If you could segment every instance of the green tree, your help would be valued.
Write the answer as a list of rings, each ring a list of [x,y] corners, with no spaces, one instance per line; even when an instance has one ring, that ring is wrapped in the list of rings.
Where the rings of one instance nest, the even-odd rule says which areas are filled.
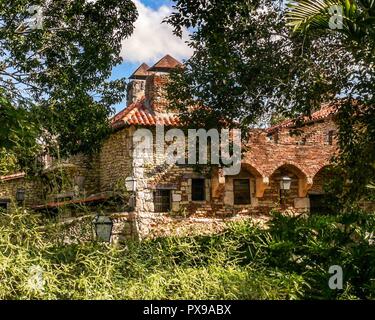
[[[171,107],[179,110],[186,122],[200,125],[215,126],[219,117],[233,120],[246,132],[265,115],[287,117],[296,117],[309,114],[320,107],[323,102],[331,102],[336,98],[341,98],[343,106],[338,116],[340,144],[341,148],[340,163],[344,169],[343,181],[353,180],[352,188],[345,189],[345,193],[351,199],[360,195],[367,181],[374,175],[373,167],[368,165],[374,162],[373,108],[353,107],[353,99],[359,99],[366,105],[372,101],[374,64],[369,64],[372,58],[371,45],[365,45],[357,50],[352,50],[353,40],[349,40],[340,33],[317,31],[313,33],[294,32],[287,19],[288,8],[283,5],[282,1],[258,0],[234,1],[228,0],[198,1],[180,0],[175,2],[175,12],[167,20],[175,29],[175,34],[180,35],[183,27],[191,28],[192,32],[190,44],[195,50],[194,55],[187,62],[185,68],[173,74],[171,84],[168,89],[169,98],[172,100]],[[351,130],[357,126],[365,131]]]
[[[365,192],[364,188],[367,186],[371,187],[375,178],[375,109],[374,105],[375,77],[375,2],[371,0],[348,1],[340,0],[330,0],[308,1],[293,1],[289,6],[289,10],[287,14],[288,23],[296,34],[313,37],[319,39],[327,33],[336,33],[341,39],[341,47],[353,56],[356,67],[350,71],[351,85],[346,87],[346,95],[358,99],[359,103],[354,104],[350,102],[346,103],[339,112],[340,144],[341,153],[338,162],[344,167],[345,178],[352,182],[350,187],[345,189],[345,198],[349,201]],[[330,25],[333,20],[336,24]]]
[[[81,152],[89,153],[98,149],[100,142],[109,131],[108,118],[112,111],[112,106],[122,100],[125,90],[125,79],[110,81],[112,69],[122,61],[120,55],[123,39],[132,34],[137,13],[134,3],[130,0],[56,0],[52,1],[44,0],[28,1],[24,0],[0,1],[0,112],[2,127],[0,131],[0,147],[30,149],[31,144],[36,142],[36,138],[43,142],[43,146],[52,151],[58,146],[60,154],[64,156]]]

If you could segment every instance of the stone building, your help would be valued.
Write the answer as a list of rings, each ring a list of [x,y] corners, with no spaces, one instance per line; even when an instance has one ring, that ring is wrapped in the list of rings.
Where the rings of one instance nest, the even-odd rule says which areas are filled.
[[[299,134],[291,134],[295,128],[294,121],[287,121],[277,126],[264,130],[252,130],[247,146],[248,150],[242,157],[241,172],[235,176],[224,176],[222,168],[215,166],[208,166],[197,170],[196,166],[186,165],[172,165],[149,163],[134,156],[134,146],[133,136],[137,129],[144,128],[150,129],[155,135],[156,126],[163,126],[167,129],[179,127],[178,115],[168,111],[164,91],[170,71],[182,65],[169,54],[150,68],[145,64],[141,65],[130,78],[128,86],[128,106],[111,120],[113,131],[111,135],[104,143],[100,153],[90,158],[77,156],[58,166],[51,164],[46,165],[44,181],[48,181],[48,174],[65,172],[71,182],[66,186],[61,186],[53,191],[38,184],[43,182],[30,180],[23,173],[1,178],[0,189],[0,205],[5,206],[13,199],[23,193],[25,204],[37,209],[58,207],[74,203],[84,204],[105,201],[113,196],[116,190],[122,190],[130,180],[136,181],[135,199],[132,210],[132,217],[138,219],[138,229],[150,227],[149,220],[157,216],[169,214],[181,216],[224,218],[239,215],[259,215],[266,214],[273,208],[292,208],[298,211],[317,211],[322,209],[322,200],[325,194],[323,186],[328,177],[325,169],[329,167],[331,158],[337,151],[335,136],[336,128],[334,120],[336,108],[334,104],[324,106],[310,117],[303,119],[303,126],[298,128]],[[290,179],[291,184],[289,190],[281,190],[281,182]]]

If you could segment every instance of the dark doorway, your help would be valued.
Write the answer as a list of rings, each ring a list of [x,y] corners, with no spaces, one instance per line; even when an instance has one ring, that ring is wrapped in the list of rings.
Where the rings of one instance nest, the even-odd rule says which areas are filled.
[[[325,194],[318,194],[316,195],[309,195],[310,201],[310,210],[311,214],[329,214],[333,213],[332,207],[330,205],[329,196]]]
[[[0,211],[6,211],[8,208],[10,201],[9,199],[0,199]]]
[[[234,187],[234,204],[237,205],[247,205],[251,204],[250,187],[250,180],[248,179],[235,179],[234,181],[233,179]]]
[[[205,179],[193,179],[192,182],[192,201],[205,201]]]

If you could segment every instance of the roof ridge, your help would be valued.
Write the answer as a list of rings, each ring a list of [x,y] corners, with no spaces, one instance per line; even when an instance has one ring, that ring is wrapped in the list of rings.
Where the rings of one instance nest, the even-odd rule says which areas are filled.
[[[322,105],[320,109],[314,112],[309,115],[302,115],[296,118],[291,118],[284,121],[276,125],[272,126],[266,130],[267,132],[271,133],[277,130],[284,128],[288,128],[296,124],[296,120],[302,120],[306,125],[310,121],[314,122],[317,121],[326,119],[335,114],[339,108],[338,101],[335,102],[327,102],[323,104]]]
[[[133,73],[129,78],[130,79],[145,79],[149,75],[149,71],[148,71],[150,68],[148,64],[144,63],[142,63]]]
[[[157,62],[150,68],[149,67],[148,71],[167,70],[177,68],[178,66],[182,66],[182,63],[173,57],[171,55],[167,54]]]
[[[111,119],[110,120],[111,123],[115,123],[115,122],[119,121],[119,118],[122,118],[128,114],[133,110],[140,104],[144,105],[143,104],[144,99],[145,101],[145,97],[142,97],[142,98],[134,102],[119,112]]]

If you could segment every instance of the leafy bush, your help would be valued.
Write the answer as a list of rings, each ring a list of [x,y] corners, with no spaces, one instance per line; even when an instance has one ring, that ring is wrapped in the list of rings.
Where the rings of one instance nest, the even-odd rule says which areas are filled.
[[[267,230],[258,230],[258,232],[243,232],[244,228],[234,225],[228,232],[239,239],[245,252],[243,263],[253,263],[264,266],[269,269],[276,268],[283,272],[299,273],[309,285],[304,291],[303,298],[314,299],[343,299],[350,298],[373,299],[375,295],[374,287],[375,269],[373,263],[375,259],[375,215],[363,212],[351,212],[343,214],[330,216],[315,215],[308,217],[288,217],[276,212]],[[331,276],[328,272],[330,267],[338,264],[343,268],[345,289],[341,291],[329,290],[328,281]]]
[[[183,238],[167,238],[145,241],[141,243],[131,242],[125,247],[116,247],[95,243],[86,243],[63,245],[60,237],[55,236],[59,230],[40,217],[23,211],[15,210],[10,214],[0,214],[0,299],[359,299],[373,299],[375,295],[374,275],[375,248],[372,234],[375,224],[375,216],[356,213],[335,216],[287,217],[277,213],[266,229],[249,222],[231,223],[225,232],[215,236]],[[344,271],[345,288],[341,292],[328,289],[329,267],[333,265],[341,265]]]

